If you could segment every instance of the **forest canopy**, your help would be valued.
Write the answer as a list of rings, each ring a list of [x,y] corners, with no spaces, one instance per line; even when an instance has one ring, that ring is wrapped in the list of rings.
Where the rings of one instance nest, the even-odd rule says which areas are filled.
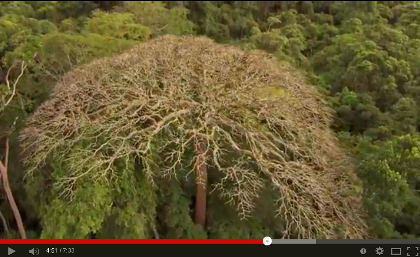
[[[254,238],[270,234],[274,237],[333,237],[420,238],[420,53],[420,1],[257,1],[147,1],[1,1],[0,6],[0,154],[2,173],[2,190],[0,208],[1,238],[21,237],[23,225],[29,238],[94,238],[109,237],[134,238]],[[197,203],[202,207],[198,190],[208,197],[203,221],[197,222]],[[207,174],[208,186],[198,183],[201,174]],[[244,195],[238,185],[253,189]],[[149,144],[142,146],[145,135],[151,135]],[[148,131],[159,123],[166,129]],[[10,182],[11,193],[5,183],[5,172]],[[195,113],[185,114],[181,110],[193,108]],[[16,217],[17,207],[21,215],[22,225]],[[11,204],[10,192],[18,205]],[[232,177],[239,170],[242,178]],[[233,59],[248,55],[243,61]],[[191,130],[201,137],[191,137]],[[60,224],[53,229],[47,224]]]

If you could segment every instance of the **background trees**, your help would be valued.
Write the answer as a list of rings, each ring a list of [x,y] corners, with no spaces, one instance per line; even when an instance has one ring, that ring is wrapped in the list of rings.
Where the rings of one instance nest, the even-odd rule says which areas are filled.
[[[325,99],[335,112],[333,127],[343,142],[354,153],[355,163],[359,166],[360,176],[365,182],[366,199],[365,204],[370,217],[372,232],[384,237],[418,237],[420,233],[415,221],[418,210],[415,200],[419,193],[415,180],[420,170],[413,164],[415,157],[406,153],[412,144],[411,151],[417,146],[410,141],[416,141],[420,128],[420,8],[419,1],[361,2],[317,1],[281,1],[238,2],[232,1],[206,2],[133,2],[105,1],[61,2],[54,1],[5,1],[0,3],[0,96],[4,96],[6,91],[5,75],[8,69],[14,64],[24,60],[28,65],[25,74],[21,78],[16,95],[0,116],[0,135],[5,135],[14,123],[17,131],[10,135],[10,145],[9,170],[11,183],[31,236],[38,236],[40,227],[21,182],[23,175],[16,136],[26,119],[49,94],[51,88],[60,76],[74,67],[98,57],[107,56],[120,52],[138,43],[163,34],[193,34],[206,35],[220,42],[233,44],[248,49],[263,49],[303,70],[311,81],[326,95]],[[203,235],[192,225],[186,225],[180,230],[175,229],[180,222],[175,220],[165,228],[173,235]],[[232,223],[213,225],[212,229],[222,236],[237,235],[231,228],[235,222],[233,217]],[[13,236],[13,217],[5,200],[0,206]],[[191,200],[187,197],[179,195],[171,200],[174,206],[189,205]],[[261,231],[256,224],[243,227],[242,233],[249,235]],[[380,185],[390,183],[389,176],[398,181],[392,190],[383,192]],[[413,175],[408,176],[400,167],[408,167]],[[384,148],[397,150],[392,154],[383,152]],[[179,211],[179,217],[191,214]],[[375,192],[383,198],[372,198]],[[161,219],[170,219],[171,215],[166,214]],[[405,154],[412,157],[398,159]],[[218,214],[209,213],[209,219]],[[180,188],[172,187],[174,191],[179,192]],[[165,213],[172,211],[163,207]],[[0,153],[4,158],[4,148]]]
[[[420,203],[420,198],[418,192],[420,184],[420,178],[418,168],[420,164],[420,142],[418,136],[400,136],[379,145],[378,146],[366,141],[360,141],[358,148],[361,160],[359,167],[361,177],[365,182],[365,198],[367,210],[370,215],[370,221],[374,229],[379,237],[393,238],[398,237],[416,237],[419,228],[418,224],[414,221],[420,217],[419,209],[417,207]]]

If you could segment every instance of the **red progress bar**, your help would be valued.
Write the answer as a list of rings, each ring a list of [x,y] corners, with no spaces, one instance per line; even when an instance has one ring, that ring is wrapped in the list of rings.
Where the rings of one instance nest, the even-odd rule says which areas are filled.
[[[0,244],[263,244],[263,239],[1,239]]]

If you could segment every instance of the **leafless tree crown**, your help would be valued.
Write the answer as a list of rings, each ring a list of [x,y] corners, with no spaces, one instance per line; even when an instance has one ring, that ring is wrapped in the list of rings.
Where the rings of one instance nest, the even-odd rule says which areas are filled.
[[[366,236],[366,227],[363,220],[359,197],[354,193],[353,185],[356,181],[351,164],[329,128],[330,114],[322,102],[319,94],[285,64],[279,63],[263,52],[255,51],[243,51],[233,47],[217,44],[207,38],[164,36],[142,44],[120,55],[97,60],[89,64],[81,66],[66,74],[56,86],[49,100],[40,106],[20,136],[29,174],[43,167],[48,156],[53,153],[70,165],[66,175],[54,181],[56,189],[61,190],[63,197],[71,198],[79,179],[86,176],[93,180],[100,177],[111,179],[118,171],[113,163],[117,160],[134,156],[140,159],[151,184],[156,176],[176,177],[178,169],[195,166],[198,160],[204,160],[210,172],[218,170],[224,176],[209,188],[210,192],[218,193],[237,208],[238,213],[243,219],[251,215],[263,187],[270,185],[278,193],[276,213],[285,223],[284,237],[296,236],[308,238],[317,236],[336,237],[338,226],[342,229],[343,237],[358,238]],[[202,141],[205,151],[190,162],[185,157],[186,151],[192,147],[196,139]],[[160,163],[156,164],[155,153],[160,155]],[[83,141],[84,148],[73,148]]]

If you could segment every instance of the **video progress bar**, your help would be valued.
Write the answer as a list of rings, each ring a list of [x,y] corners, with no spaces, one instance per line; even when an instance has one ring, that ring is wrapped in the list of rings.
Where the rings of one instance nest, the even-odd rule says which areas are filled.
[[[272,244],[285,244],[283,245],[292,244],[312,245],[317,244],[376,244],[384,245],[387,244],[420,244],[420,239],[364,239],[308,239],[272,239]]]
[[[318,240],[314,239],[272,239],[272,244],[307,244],[312,245],[317,243],[316,241]]]

